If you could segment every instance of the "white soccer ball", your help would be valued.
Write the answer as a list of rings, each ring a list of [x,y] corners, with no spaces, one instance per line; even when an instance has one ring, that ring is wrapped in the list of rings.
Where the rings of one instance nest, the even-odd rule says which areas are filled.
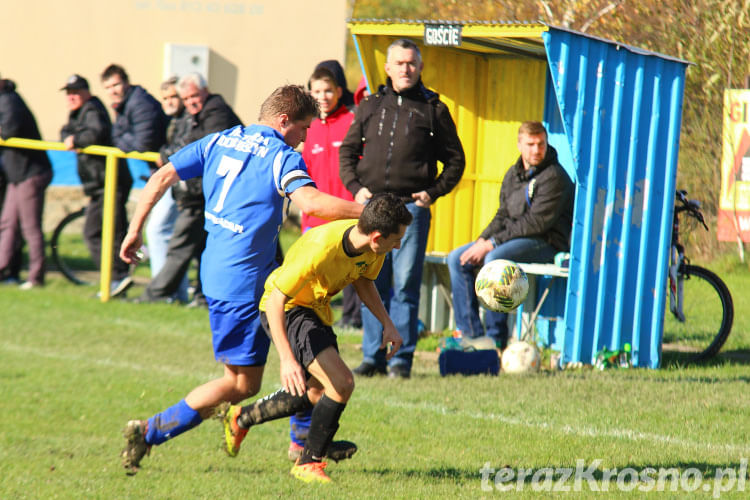
[[[539,371],[541,362],[541,356],[537,347],[529,342],[523,341],[519,341],[510,344],[503,352],[501,356],[501,361],[502,371],[511,374],[519,374],[535,372]]]
[[[515,262],[508,260],[498,259],[485,264],[480,270],[475,281],[475,289],[478,300],[483,307],[496,312],[509,312],[517,308],[527,297],[529,285],[527,276]]]

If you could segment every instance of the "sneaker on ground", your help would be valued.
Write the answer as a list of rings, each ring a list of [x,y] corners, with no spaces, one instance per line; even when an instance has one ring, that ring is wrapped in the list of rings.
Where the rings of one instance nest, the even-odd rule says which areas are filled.
[[[239,452],[241,443],[247,434],[248,430],[239,427],[237,420],[241,411],[241,407],[237,405],[230,405],[226,403],[220,407],[217,418],[221,418],[224,427],[225,443],[224,449],[230,457],[236,457]]]
[[[125,293],[133,284],[133,280],[131,276],[127,276],[119,280],[112,280],[110,288],[110,297],[113,298],[118,297],[125,294]]]
[[[296,464],[291,469],[290,474],[296,478],[301,480],[307,483],[311,483],[315,482],[324,484],[332,482],[331,481],[330,477],[326,475],[324,468],[327,466],[327,462],[311,462],[302,465]]]
[[[29,290],[43,287],[43,285],[42,284],[29,281],[25,281],[25,282],[20,285],[19,284],[19,289],[22,290]]]
[[[137,474],[142,458],[150,453],[151,446],[145,442],[145,436],[147,428],[147,422],[139,420],[130,420],[126,425],[123,434],[127,442],[126,447],[122,450],[121,455],[123,466],[126,470],[126,474],[131,475]]]
[[[385,375],[387,372],[385,366],[378,366],[365,361],[363,361],[360,365],[352,370],[354,374],[367,377],[371,377],[375,375]]]
[[[351,458],[358,448],[356,444],[349,441],[342,440],[331,442],[326,453],[326,457],[337,462],[342,460]],[[291,441],[288,450],[288,456],[291,461],[296,461],[301,454],[304,448],[293,441]]]

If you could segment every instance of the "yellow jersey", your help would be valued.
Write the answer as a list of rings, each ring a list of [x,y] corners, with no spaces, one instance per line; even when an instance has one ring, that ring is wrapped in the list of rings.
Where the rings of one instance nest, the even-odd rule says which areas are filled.
[[[277,288],[290,299],[285,306],[285,311],[297,306],[312,308],[324,324],[332,326],[334,319],[330,303],[332,298],[350,283],[362,277],[372,280],[377,278],[387,254],[379,255],[368,250],[359,255],[351,256],[344,251],[343,239],[348,230],[357,225],[357,220],[339,220],[312,228],[304,233],[289,249],[282,265],[271,273],[265,283],[265,290],[260,302],[260,310],[265,311],[266,302],[273,289]]]

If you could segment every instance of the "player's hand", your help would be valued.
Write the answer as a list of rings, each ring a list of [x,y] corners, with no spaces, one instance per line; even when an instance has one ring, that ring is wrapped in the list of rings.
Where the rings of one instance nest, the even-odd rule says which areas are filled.
[[[302,396],[306,390],[306,383],[304,371],[301,366],[294,358],[286,360],[282,360],[280,366],[280,373],[282,385],[285,391],[294,396]]]
[[[143,239],[141,233],[128,232],[122,242],[119,255],[123,261],[129,264],[137,264],[141,259],[140,250],[143,244]]]
[[[414,200],[416,205],[420,207],[425,208],[429,207],[432,203],[432,199],[430,195],[425,191],[420,191],[411,195]]]
[[[494,248],[491,241],[480,238],[476,242],[463,252],[459,258],[460,265],[470,264],[475,265],[481,265],[484,261],[485,256]]]
[[[399,333],[392,324],[384,327],[383,332],[383,340],[380,347],[382,349],[387,349],[386,358],[388,360],[396,353],[401,346],[403,341]],[[390,349],[387,348],[390,344]]]
[[[357,203],[364,204],[371,198],[372,198],[372,194],[367,187],[362,187],[356,194],[354,199]]]

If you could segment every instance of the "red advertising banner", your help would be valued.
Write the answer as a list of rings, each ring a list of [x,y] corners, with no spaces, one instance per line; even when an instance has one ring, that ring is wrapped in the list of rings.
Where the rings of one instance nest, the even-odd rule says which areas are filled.
[[[721,191],[719,199],[718,226],[717,237],[719,241],[738,241],[738,238],[745,242],[750,241],[750,90],[739,90],[731,89],[724,92],[724,117],[721,171]]]

